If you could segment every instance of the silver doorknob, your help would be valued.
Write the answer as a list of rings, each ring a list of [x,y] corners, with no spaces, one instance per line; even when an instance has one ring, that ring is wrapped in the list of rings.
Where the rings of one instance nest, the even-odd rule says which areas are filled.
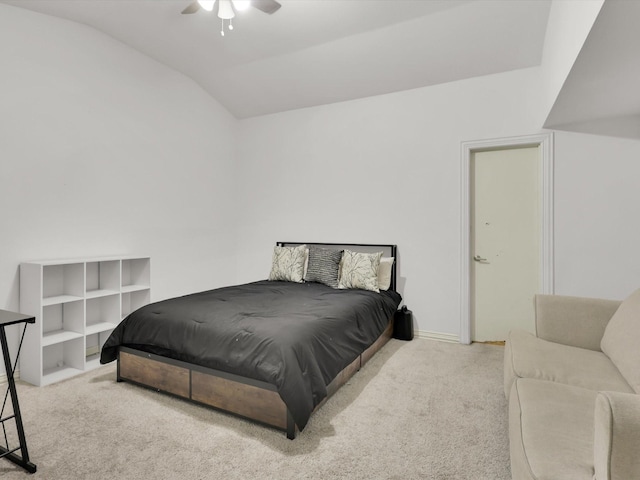
[[[474,261],[484,263],[488,263],[486,258],[483,258],[478,255],[477,255],[473,257]]]

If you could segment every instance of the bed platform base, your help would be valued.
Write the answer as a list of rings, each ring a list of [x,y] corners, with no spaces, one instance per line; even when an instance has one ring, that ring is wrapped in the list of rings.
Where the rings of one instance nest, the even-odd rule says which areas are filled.
[[[192,402],[204,405],[254,421],[284,431],[289,439],[294,439],[298,430],[289,411],[277,392],[275,387],[268,383],[204,367],[122,346],[119,350],[117,364],[117,382],[126,381],[164,393],[170,394]],[[314,411],[321,407],[327,399],[343,385],[379,350],[383,347],[393,334],[393,317],[384,332],[374,343],[349,365],[341,371],[327,387],[328,395],[317,407]]]

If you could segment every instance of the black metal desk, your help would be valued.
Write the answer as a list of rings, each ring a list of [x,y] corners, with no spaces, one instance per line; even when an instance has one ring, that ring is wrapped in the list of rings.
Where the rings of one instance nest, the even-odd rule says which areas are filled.
[[[0,445],[0,458],[6,458],[12,462],[22,467],[30,473],[36,472],[36,465],[30,462],[26,442],[15,383],[14,374],[27,325],[27,323],[35,323],[35,317],[4,310],[0,310],[0,343],[3,354],[8,386],[4,396],[4,400],[0,412],[0,422],[4,436],[4,446]],[[14,364],[12,365],[9,353],[5,329],[6,326],[20,323],[25,323],[23,332]],[[20,446],[13,448],[9,447],[5,423],[11,419],[15,420],[16,428]],[[4,413],[8,397],[10,395],[14,414],[4,417]],[[21,456],[16,453],[19,449],[21,452]]]

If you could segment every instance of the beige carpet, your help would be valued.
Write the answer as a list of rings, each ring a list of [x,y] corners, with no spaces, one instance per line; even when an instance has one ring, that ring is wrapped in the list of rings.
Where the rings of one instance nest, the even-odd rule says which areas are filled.
[[[115,382],[115,363],[58,384],[40,388],[20,383],[19,394],[31,460],[39,470],[31,477],[49,480],[66,479],[449,479],[498,480],[510,478],[508,449],[506,401],[502,389],[502,347],[478,344],[467,346],[417,339],[410,342],[392,340],[314,415],[305,430],[292,442],[283,433],[222,413],[128,384]],[[0,477],[4,480],[30,478],[28,474],[5,459],[0,459]]]

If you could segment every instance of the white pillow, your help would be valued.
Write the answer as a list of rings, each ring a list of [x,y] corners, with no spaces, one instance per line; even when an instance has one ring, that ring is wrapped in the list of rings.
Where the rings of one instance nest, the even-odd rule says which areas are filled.
[[[303,272],[303,279],[306,277],[308,268],[309,258],[309,247],[305,248],[305,260]]]
[[[339,288],[344,289],[348,289],[353,288],[358,289],[362,289],[379,292],[378,279],[378,272],[381,258],[383,252],[371,253],[365,253],[355,252],[345,249],[342,258],[342,269],[340,275]]]
[[[269,280],[278,281],[287,281],[303,283],[305,261],[307,257],[307,249],[306,245],[301,245],[296,247],[287,247],[275,246],[273,251],[272,264]]]
[[[394,257],[382,257],[380,261],[378,273],[378,286],[380,290],[387,290],[390,288],[391,282],[392,267],[394,262]]]

